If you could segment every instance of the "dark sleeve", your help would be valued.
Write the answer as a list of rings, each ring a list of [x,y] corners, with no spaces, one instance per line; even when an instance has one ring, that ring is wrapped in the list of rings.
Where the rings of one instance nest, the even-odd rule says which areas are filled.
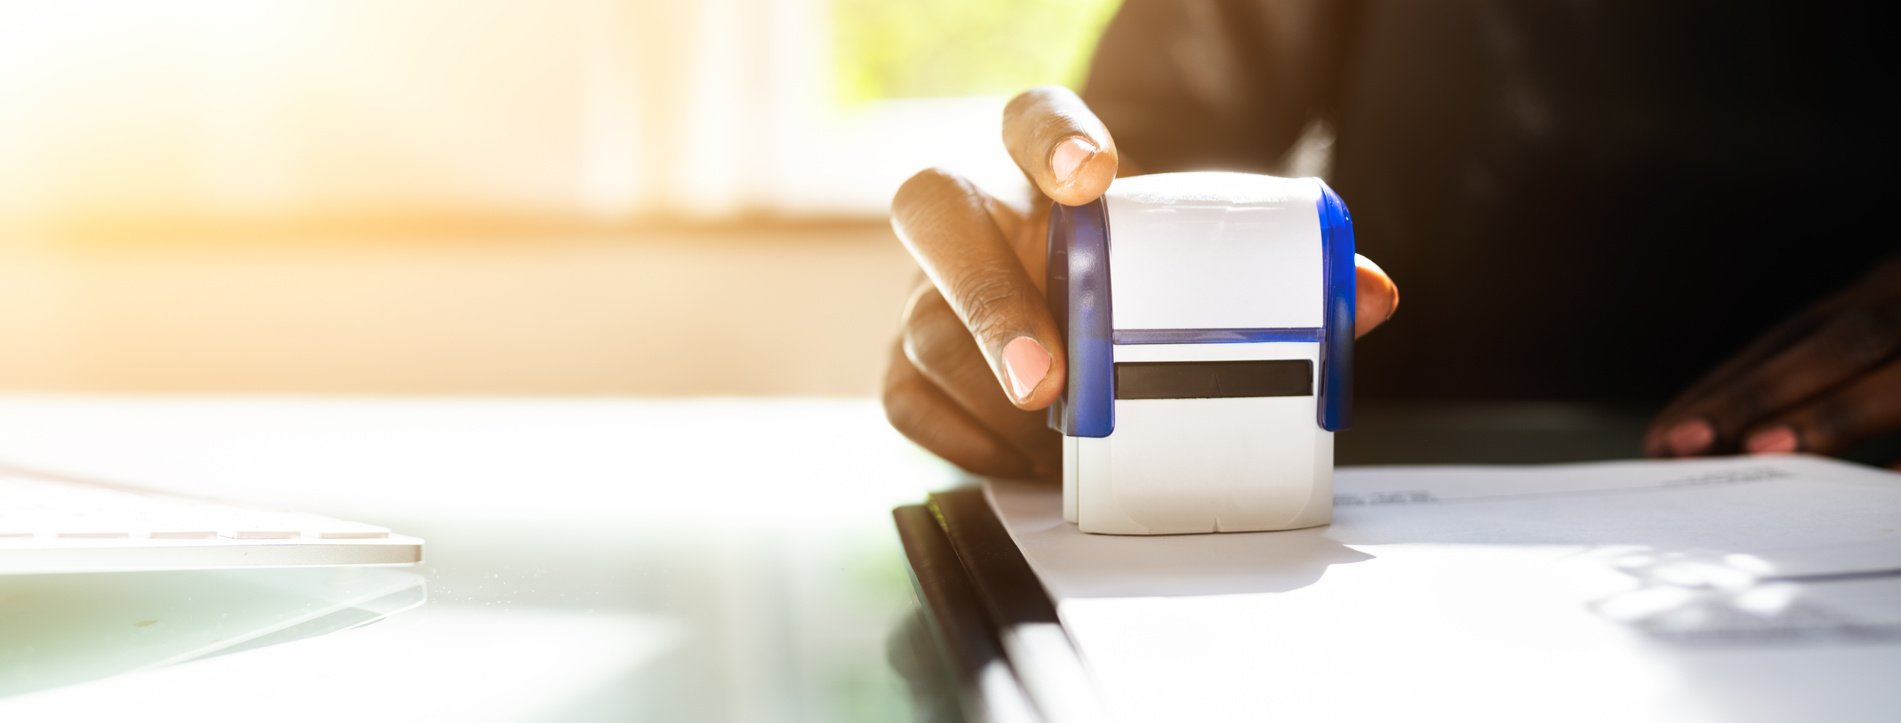
[[[1128,0],[1107,28],[1097,47],[1083,95],[1114,136],[1122,156],[1144,172],[1202,169],[1271,171],[1314,119],[1323,117],[1329,107],[1354,3],[1323,0],[1255,1],[1215,0]]]

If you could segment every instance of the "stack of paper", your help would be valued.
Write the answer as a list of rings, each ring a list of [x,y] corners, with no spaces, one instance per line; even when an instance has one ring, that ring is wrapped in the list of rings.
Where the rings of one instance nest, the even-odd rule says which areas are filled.
[[[1289,532],[1161,537],[1086,536],[1062,520],[1060,489],[1027,483],[991,482],[989,500],[1050,595],[1105,705],[1122,720],[1643,720],[1674,721],[1901,720],[1901,475],[1814,457],[1766,456],[1693,461],[1627,462],[1536,467],[1345,468],[1336,473],[1336,521],[1329,527]]]

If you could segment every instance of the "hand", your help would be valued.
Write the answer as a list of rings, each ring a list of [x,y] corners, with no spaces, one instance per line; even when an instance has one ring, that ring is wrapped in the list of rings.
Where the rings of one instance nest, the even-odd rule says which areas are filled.
[[[1901,257],[1884,264],[1848,290],[1825,300],[1775,328],[1691,387],[1659,414],[1645,437],[1645,452],[1652,456],[1688,456],[1739,451],[1754,453],[1808,452],[1837,455],[1858,443],[1901,432]]]
[[[1047,201],[1033,201],[1027,211],[1002,202],[950,172],[931,168],[912,177],[895,193],[891,219],[898,237],[916,258],[926,277],[911,294],[885,380],[883,400],[890,423],[913,441],[973,473],[1009,477],[1054,477],[1062,464],[1058,434],[1048,429],[1042,411],[1061,395],[1066,373],[1063,339],[1044,300]],[[1028,91],[1009,102],[1003,117],[1003,138],[1008,151],[1040,195],[1068,205],[1087,204],[1104,194],[1122,162],[1110,133],[1073,92],[1049,86]],[[1357,336],[1389,319],[1398,302],[1397,288],[1382,270],[1364,257],[1357,257]]]

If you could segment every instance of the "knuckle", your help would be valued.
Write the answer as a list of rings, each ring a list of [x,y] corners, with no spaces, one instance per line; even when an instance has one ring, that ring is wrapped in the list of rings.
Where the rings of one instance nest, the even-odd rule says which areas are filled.
[[[922,205],[951,196],[964,194],[967,189],[966,181],[955,173],[941,167],[931,167],[918,172],[901,184],[893,196],[892,205],[894,210]]]
[[[973,334],[980,338],[993,338],[999,332],[1020,325],[1013,312],[1022,301],[1022,289],[1007,272],[997,272],[972,274],[962,281],[955,294],[959,313]]]
[[[1787,405],[1777,403],[1775,391],[1767,387],[1770,381],[1754,377],[1746,377],[1708,391],[1703,400],[1685,408],[1680,416],[1684,419],[1701,417],[1709,423],[1718,439],[1736,439],[1748,429],[1753,422],[1780,411]]]
[[[888,385],[883,395],[882,404],[888,424],[901,432],[905,430],[911,421],[911,415],[906,406],[906,401],[900,390],[901,385]]]
[[[1868,400],[1851,396],[1834,396],[1815,405],[1815,412],[1810,419],[1810,424],[1830,442],[1851,437],[1867,423]]]
[[[1711,421],[1719,437],[1727,437],[1740,432],[1747,422],[1761,415],[1764,411],[1764,395],[1762,390],[1755,385],[1746,383],[1731,388],[1721,395],[1717,401],[1707,409],[1705,416]]]
[[[945,345],[941,339],[941,335],[925,331],[906,332],[903,339],[902,350],[904,358],[920,373],[928,376],[939,373],[943,365],[941,360],[944,355],[941,350]]]
[[[1008,103],[1005,108],[1006,117],[1015,116],[1020,117],[1039,108],[1048,106],[1051,102],[1060,98],[1061,94],[1071,92],[1064,88],[1052,85],[1038,85],[1025,90],[1013,97]]]
[[[916,400],[921,391],[921,380],[914,377],[894,373],[888,375],[881,399],[887,422],[894,428],[910,437],[919,424]]]
[[[903,385],[908,378],[917,376],[914,370],[902,354],[902,334],[894,344],[894,352],[887,361],[880,390],[881,402],[887,403],[891,402],[895,395],[900,393],[899,387]]]
[[[1863,365],[1875,363],[1890,355],[1901,343],[1901,319],[1895,309],[1883,307],[1858,307],[1844,312],[1830,323],[1828,338],[1832,347],[1831,353],[1837,354],[1850,364]]]
[[[916,287],[906,299],[899,315],[899,339],[901,343],[916,330],[926,327],[930,322],[931,316],[935,313],[930,307],[946,304],[933,284],[925,283]]]
[[[914,307],[912,318],[907,320],[901,340],[903,354],[915,367],[927,374],[946,368],[957,353],[973,345],[974,341],[960,320],[939,297],[932,301],[922,302]]]
[[[924,285],[916,289],[908,301],[904,310],[901,322],[908,334],[911,330],[929,328],[937,323],[942,316],[954,314],[947,302],[934,286]]]
[[[1824,452],[1832,450],[1843,440],[1854,437],[1862,418],[1860,403],[1846,397],[1838,396],[1818,402],[1795,426],[1802,441],[1802,447],[1807,450]]]
[[[1008,101],[1004,109],[1003,114],[1006,123],[1015,118],[1020,118],[1039,102],[1039,88],[1032,88],[1016,94]]]
[[[999,463],[956,439],[954,433],[942,423],[933,424],[928,406],[921,403],[921,380],[900,385],[886,394],[885,409],[887,422],[905,438],[964,469],[981,474],[994,472]]]

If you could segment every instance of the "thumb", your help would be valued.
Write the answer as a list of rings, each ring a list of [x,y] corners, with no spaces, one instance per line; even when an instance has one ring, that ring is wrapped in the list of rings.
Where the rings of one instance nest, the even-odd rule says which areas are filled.
[[[1116,175],[1119,160],[1116,146],[1106,127],[1074,92],[1062,87],[1046,86],[1029,90],[1015,97],[1005,108],[1003,122],[1003,141],[1018,166],[1043,194],[1056,202],[1073,206],[1089,203],[1102,195]]]

